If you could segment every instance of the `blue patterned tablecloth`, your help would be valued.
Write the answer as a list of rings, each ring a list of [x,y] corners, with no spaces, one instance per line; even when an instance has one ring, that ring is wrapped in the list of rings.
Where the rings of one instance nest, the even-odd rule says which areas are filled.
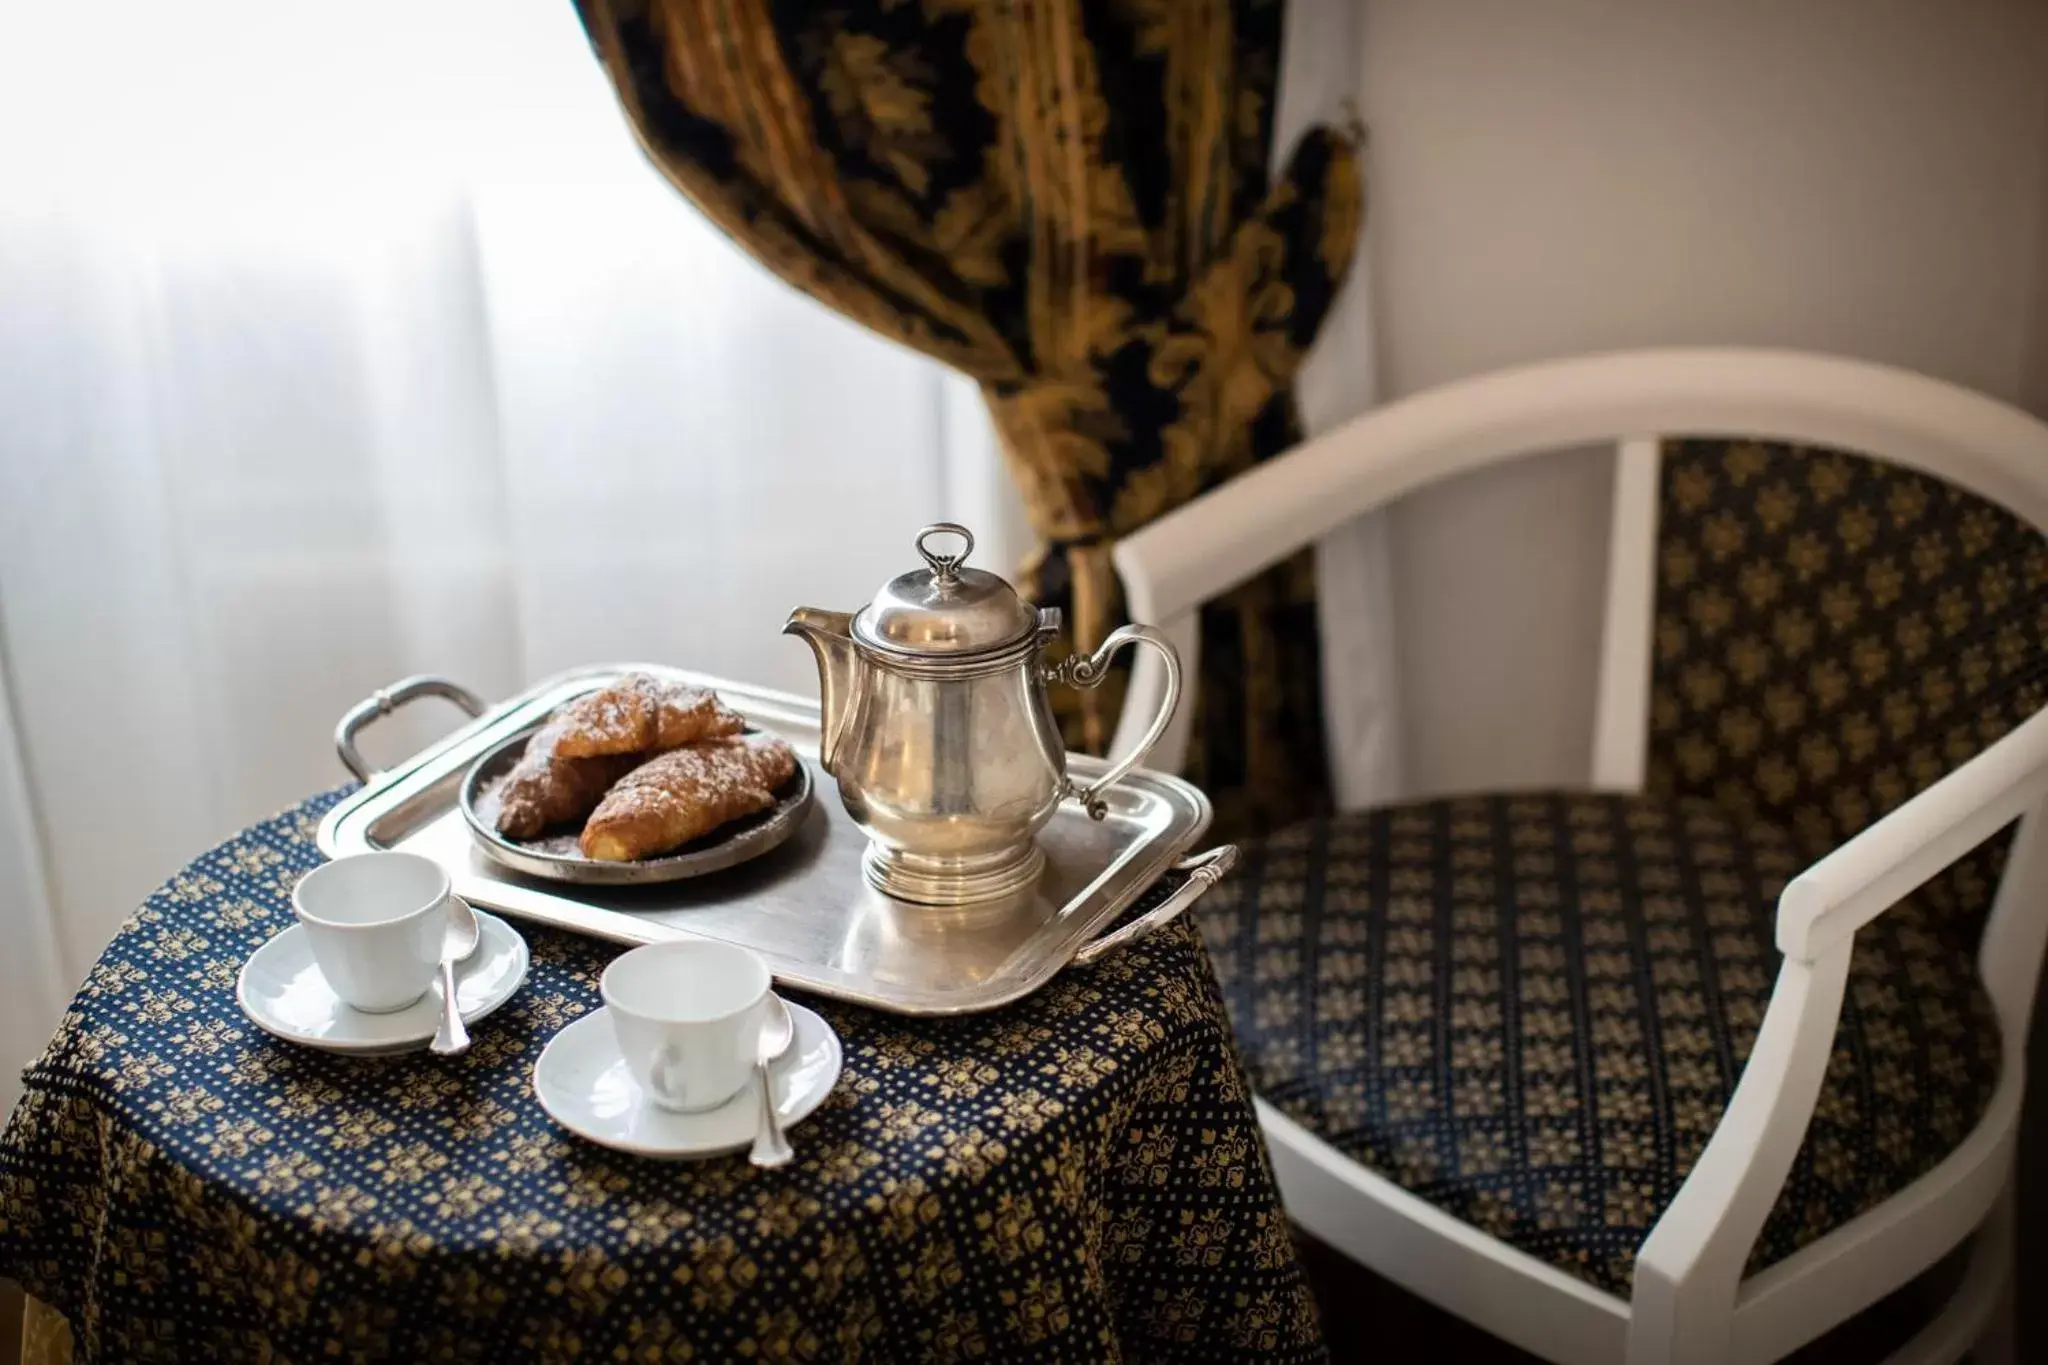
[[[79,994],[0,1139],[0,1270],[68,1318],[83,1361],[233,1361],[1134,1360],[1321,1359],[1313,1307],[1273,1185],[1228,1026],[1199,937],[1180,924],[1001,1011],[954,1021],[914,1021],[810,999],[845,1040],[847,1069],[831,1099],[793,1134],[800,1159],[780,1172],[755,1171],[739,1157],[679,1166],[588,1146],[551,1125],[528,1089],[532,1061],[554,1031],[597,1005],[596,980],[615,947],[525,925],[534,960],[526,989],[483,1025],[465,1058],[343,1059],[274,1041],[242,1018],[232,996],[241,961],[290,919],[289,888],[320,859],[312,835],[334,792],[254,828],[201,858],[153,896],[115,939]]]

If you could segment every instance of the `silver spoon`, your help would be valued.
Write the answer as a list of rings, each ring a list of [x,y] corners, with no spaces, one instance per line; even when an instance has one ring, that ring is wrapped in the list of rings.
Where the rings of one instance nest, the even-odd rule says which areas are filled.
[[[458,1055],[470,1047],[469,1035],[460,1013],[454,966],[476,951],[480,936],[480,925],[472,908],[459,897],[450,895],[440,963],[442,1016],[430,1048],[433,1053],[441,1055]]]
[[[788,1051],[793,1041],[793,1020],[782,998],[771,993],[772,1008],[764,1021],[757,1047],[756,1076],[761,1097],[762,1116],[749,1156],[752,1165],[764,1168],[776,1168],[791,1160],[793,1152],[784,1132],[774,1097],[770,1066]]]

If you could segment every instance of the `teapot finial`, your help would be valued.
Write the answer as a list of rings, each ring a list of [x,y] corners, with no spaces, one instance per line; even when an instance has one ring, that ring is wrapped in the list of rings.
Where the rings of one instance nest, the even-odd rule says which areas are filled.
[[[919,554],[931,568],[937,580],[942,583],[952,583],[958,581],[958,570],[974,550],[974,537],[968,529],[956,523],[942,522],[925,526],[916,537],[914,544]],[[928,538],[942,533],[955,535],[965,543],[956,555],[944,555],[927,548],[925,543]]]

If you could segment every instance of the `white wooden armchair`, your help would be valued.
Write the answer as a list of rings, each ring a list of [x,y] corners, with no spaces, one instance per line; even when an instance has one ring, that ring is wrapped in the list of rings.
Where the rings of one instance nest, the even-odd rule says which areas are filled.
[[[1357,515],[1432,481],[1528,453],[1615,443],[1610,569],[1589,792],[1486,794],[1315,821],[1255,843],[1203,922],[1237,1026],[1286,1203],[1306,1229],[1379,1273],[1521,1347],[1561,1363],[1774,1361],[1858,1312],[1978,1234],[1963,1289],[1894,1361],[1998,1355],[2011,1251],[2009,1186],[2029,1018],[2048,921],[2048,555],[2048,426],[1991,399],[1905,371],[1810,354],[1729,349],[1627,352],[1532,366],[1460,382],[1381,408],[1252,471],[1124,540],[1115,551],[1133,618],[1165,628],[1191,656],[1200,604]],[[1150,715],[1161,681],[1141,660],[1118,739]],[[1185,749],[1185,720],[1154,759],[1170,766]]]

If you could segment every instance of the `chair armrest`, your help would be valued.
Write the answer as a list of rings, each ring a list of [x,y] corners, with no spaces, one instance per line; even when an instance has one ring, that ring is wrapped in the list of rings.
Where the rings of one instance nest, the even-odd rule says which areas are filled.
[[[2039,807],[2048,789],[2048,711],[2044,711],[1796,876],[1780,897],[1775,938],[1785,958],[1752,1052],[1722,1118],[1680,1190],[1659,1218],[1638,1252],[1632,1294],[1628,1361],[1688,1364],[1722,1359],[1744,1262],[1780,1192],[1810,1122],[1827,1067],[1847,984],[1854,932],[2010,822]]]
[[[1844,941],[1814,962],[1784,961],[1755,1043],[1726,1109],[1698,1160],[1639,1248],[1632,1280],[1627,1365],[1705,1365],[1727,1359],[1732,1312],[1747,1256],[1783,1186],[1811,1118],[1825,1074],[1847,985],[1851,946]]]
[[[1775,934],[1778,949],[1788,958],[1810,963],[2039,802],[2048,791],[2048,710],[2040,711],[1972,759],[1880,819],[1796,876],[1779,898]]]

